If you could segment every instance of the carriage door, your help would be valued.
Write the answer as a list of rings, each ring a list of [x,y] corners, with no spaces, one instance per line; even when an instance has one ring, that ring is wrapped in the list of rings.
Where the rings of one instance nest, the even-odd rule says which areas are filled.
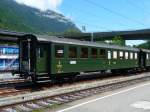
[[[40,43],[39,45],[38,43],[37,54],[37,59],[36,64],[37,72],[40,73],[49,73],[49,66],[50,60],[49,56],[50,50],[48,53],[49,48],[48,45],[50,44],[44,43]]]
[[[139,63],[140,67],[145,67],[145,66],[146,62],[145,64],[146,58],[146,53],[142,51],[140,51]]]

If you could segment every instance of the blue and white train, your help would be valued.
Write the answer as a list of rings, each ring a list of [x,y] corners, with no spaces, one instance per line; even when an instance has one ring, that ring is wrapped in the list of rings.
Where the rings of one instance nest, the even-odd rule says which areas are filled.
[[[19,60],[18,62],[19,54],[19,50],[18,46],[12,46],[0,45],[0,71],[6,71],[17,70],[19,66]]]

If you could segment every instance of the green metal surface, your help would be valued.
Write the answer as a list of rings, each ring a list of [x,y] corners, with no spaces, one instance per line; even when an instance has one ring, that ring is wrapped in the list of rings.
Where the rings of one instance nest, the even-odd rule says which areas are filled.
[[[146,62],[146,66],[150,66],[150,59],[147,59]]]
[[[68,52],[67,50],[69,45],[63,45],[65,46],[64,53],[65,54],[64,58],[58,59],[54,57],[54,46],[52,46],[52,52],[51,50],[52,54],[51,52],[52,56],[51,65],[51,74],[64,73],[75,72],[92,71],[102,70],[115,69],[122,69],[133,68],[138,67],[138,58],[137,60],[133,59],[109,59],[111,60],[106,59],[107,57],[107,55],[105,59],[95,58],[92,59],[90,56],[90,54],[89,57],[90,58],[84,59],[79,58],[80,50],[78,49],[82,46],[77,46],[78,50],[78,57],[75,59],[69,59],[68,56]],[[87,47],[89,48],[89,55],[91,52],[90,49],[92,47]]]
[[[112,69],[131,68],[138,67],[138,61],[136,60],[110,60],[94,59],[56,59],[52,61],[52,74],[61,73],[77,72],[88,71],[90,71],[105,70]],[[70,61],[76,61],[76,64],[70,64]],[[61,69],[60,69],[56,66],[61,65]]]
[[[47,64],[48,66],[47,61],[48,61],[47,58],[49,50],[43,45],[38,46],[41,48],[42,48],[43,52],[42,50],[43,54],[43,55],[41,58],[37,53],[37,58],[36,65],[38,74],[39,73],[43,72],[47,72],[48,71],[47,67],[48,69]]]

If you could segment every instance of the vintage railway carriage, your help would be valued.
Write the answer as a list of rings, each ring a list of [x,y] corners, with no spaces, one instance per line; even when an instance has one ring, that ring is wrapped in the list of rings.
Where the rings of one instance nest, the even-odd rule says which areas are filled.
[[[4,31],[0,31],[0,42],[10,42],[18,44],[19,50],[19,65],[18,70],[14,71],[13,74],[20,74],[21,77],[32,77],[32,81],[35,82],[45,82],[53,80],[58,78],[59,79],[66,77],[68,78],[72,78],[78,74],[80,72],[103,71],[110,70],[113,72],[115,72],[119,70],[123,71],[125,70],[139,68],[146,68],[144,67],[150,68],[150,51],[148,50],[141,49],[141,50],[136,48],[119,46],[102,43],[89,42],[70,39],[61,38],[52,36],[43,36],[37,35],[37,36],[29,34],[20,33]]]
[[[29,72],[21,73],[31,75],[33,79],[33,81],[43,82],[44,81],[48,81],[54,78],[64,78],[62,77],[72,78],[80,72],[102,71],[107,70],[113,70],[111,71],[130,69],[139,67],[139,49],[134,48],[130,47],[124,47],[102,43],[89,42],[70,39],[61,38],[50,36],[37,36],[37,40],[32,43],[32,47],[35,49],[32,48],[32,52],[34,51],[34,56],[30,56],[34,59],[28,59],[31,50],[26,50],[30,48],[30,46],[27,47],[23,46],[22,51],[25,53],[21,56],[27,59],[24,59],[22,68],[27,68],[27,69],[23,71],[30,71],[30,74]],[[31,68],[30,61],[32,60],[32,65],[34,68],[32,66],[32,71],[34,71],[35,72],[31,72]],[[35,64],[33,66],[33,61]]]

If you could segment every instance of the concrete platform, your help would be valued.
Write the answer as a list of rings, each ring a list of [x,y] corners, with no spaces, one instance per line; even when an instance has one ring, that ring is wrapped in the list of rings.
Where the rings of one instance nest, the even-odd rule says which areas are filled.
[[[117,90],[112,92],[109,92],[104,94],[92,96],[91,98],[87,98],[82,100],[70,103],[66,105],[57,111],[58,112],[150,112],[150,82],[146,82],[146,83],[137,84],[137,85],[124,88],[124,89]]]
[[[0,98],[0,107],[2,106],[11,105],[15,103],[19,103],[32,100],[35,99],[41,99],[47,97],[51,97],[57,95],[68,93],[76,91],[78,91],[86,89],[93,88],[106,85],[111,84],[117,83],[125,81],[133,80],[138,78],[149,77],[150,77],[150,73],[145,73],[138,75],[134,76],[118,78],[116,79],[117,78],[112,79],[95,81],[91,83],[92,82],[79,84],[74,84],[69,86],[68,84],[68,86],[60,87],[51,88],[47,90],[43,91],[30,93],[21,95],[8,97],[2,98]]]

